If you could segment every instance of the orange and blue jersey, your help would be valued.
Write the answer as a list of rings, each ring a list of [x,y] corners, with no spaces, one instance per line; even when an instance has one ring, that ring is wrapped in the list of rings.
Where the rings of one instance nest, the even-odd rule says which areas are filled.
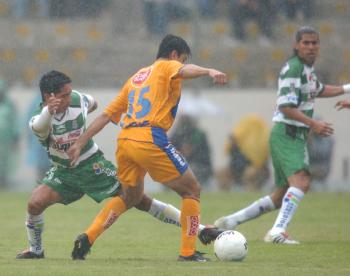
[[[171,127],[174,121],[181,95],[181,88],[182,78],[178,76],[179,71],[184,65],[176,60],[167,60],[159,59],[150,66],[141,69],[126,82],[121,91],[105,109],[104,113],[108,115],[114,123],[119,123],[122,128],[117,141],[126,140],[141,142],[152,143],[161,149],[170,158],[177,169],[181,174],[187,169],[188,165],[184,159],[169,142],[166,134],[167,130]]]
[[[136,127],[158,127],[162,129],[166,132],[172,125],[176,115],[177,109],[181,94],[181,85],[182,79],[176,76],[183,65],[179,62],[174,60],[158,60],[150,66],[141,69],[128,80],[117,97],[108,105],[104,111],[110,117],[113,122],[118,123],[123,113],[126,114],[121,121],[120,125],[123,130],[119,139],[123,138],[127,133],[129,138],[130,132],[125,130]],[[152,141],[146,133],[144,137],[139,133],[139,137],[132,137],[138,141]]]

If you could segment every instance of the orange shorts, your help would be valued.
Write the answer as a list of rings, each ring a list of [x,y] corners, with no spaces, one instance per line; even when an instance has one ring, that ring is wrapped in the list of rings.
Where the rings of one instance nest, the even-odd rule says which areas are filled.
[[[116,158],[118,166],[118,177],[120,182],[125,185],[131,186],[135,186],[138,182],[143,180],[146,173],[148,172],[153,180],[162,183],[171,181],[182,175],[188,167],[188,163],[170,142],[160,146],[150,142],[141,142],[125,139],[119,139],[116,155]]]

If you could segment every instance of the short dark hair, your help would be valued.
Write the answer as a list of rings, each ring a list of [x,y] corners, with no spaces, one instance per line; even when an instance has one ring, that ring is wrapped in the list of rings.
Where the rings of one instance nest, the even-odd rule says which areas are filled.
[[[72,82],[70,78],[66,75],[64,73],[57,71],[53,70],[49,72],[44,74],[41,78],[39,84],[40,89],[43,101],[44,99],[44,94],[48,94],[55,93],[53,94],[59,93],[61,89],[64,85]]]
[[[178,36],[167,34],[162,40],[159,46],[158,52],[156,58],[168,58],[171,52],[175,50],[176,51],[178,55],[185,54],[186,54],[191,57],[191,52],[190,48],[185,40]]]
[[[319,34],[316,30],[316,29],[310,26],[303,26],[299,28],[295,34],[295,42],[300,42],[300,41],[302,38],[303,34],[316,34],[319,38]]]

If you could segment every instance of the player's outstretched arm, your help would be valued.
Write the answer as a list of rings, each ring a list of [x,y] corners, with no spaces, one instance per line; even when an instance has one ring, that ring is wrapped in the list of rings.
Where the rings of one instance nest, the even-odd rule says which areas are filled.
[[[97,117],[90,125],[86,131],[80,137],[70,148],[67,152],[68,155],[71,161],[72,166],[76,165],[77,160],[79,159],[80,153],[82,149],[92,137],[102,130],[106,124],[110,121],[110,119],[108,115],[104,113],[103,113]]]
[[[322,98],[340,96],[338,95],[342,95],[345,93],[350,93],[350,84],[344,84],[346,85],[339,86],[329,85],[325,85],[324,90],[322,93],[320,93],[318,97]]]
[[[215,69],[202,67],[194,64],[186,64],[180,69],[179,74],[182,78],[187,79],[195,78],[203,76],[208,76],[212,78],[214,83],[217,84],[226,84],[227,82],[227,78],[226,74]]]
[[[340,100],[342,101],[338,101],[335,106],[338,109],[336,110],[340,110],[346,108],[350,109],[350,101],[348,100]]]

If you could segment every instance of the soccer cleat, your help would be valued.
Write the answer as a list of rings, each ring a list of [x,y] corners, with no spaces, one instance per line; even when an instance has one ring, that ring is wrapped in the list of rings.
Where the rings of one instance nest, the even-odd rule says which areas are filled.
[[[203,256],[205,253],[202,253],[198,251],[196,251],[193,255],[187,256],[181,256],[181,254],[178,258],[178,261],[185,262],[206,262],[210,261],[210,259]]]
[[[85,260],[86,255],[90,252],[90,249],[92,245],[90,243],[88,237],[85,233],[81,234],[75,239],[74,246],[71,256],[73,260]]]
[[[217,238],[224,230],[222,230],[214,226],[210,225],[208,226],[207,226],[199,232],[198,237],[201,242],[205,245],[209,244]]]
[[[42,252],[38,254],[33,252],[28,249],[22,252],[18,254],[17,253],[16,259],[40,259],[44,258],[44,252]]]
[[[294,240],[291,238],[287,232],[283,232],[275,234],[274,235],[270,234],[270,231],[265,235],[264,240],[264,241],[269,243],[284,244],[295,245],[300,244],[299,241]]]

